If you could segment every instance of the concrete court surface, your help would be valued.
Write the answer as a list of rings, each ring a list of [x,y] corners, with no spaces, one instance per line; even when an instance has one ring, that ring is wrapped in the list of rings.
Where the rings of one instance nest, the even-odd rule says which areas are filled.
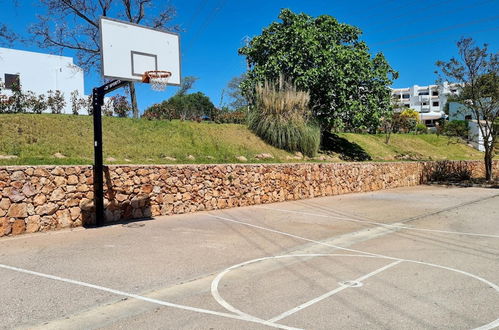
[[[1,328],[44,329],[265,329],[269,328],[334,329],[430,329],[434,328],[469,329],[490,329],[499,326],[499,190],[491,189],[421,186],[366,193],[354,194],[158,218],[153,220],[114,225],[98,229],[82,229],[0,239],[0,324]]]

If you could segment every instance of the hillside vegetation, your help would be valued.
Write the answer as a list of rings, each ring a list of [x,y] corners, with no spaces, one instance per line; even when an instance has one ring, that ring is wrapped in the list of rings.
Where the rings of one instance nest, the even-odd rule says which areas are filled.
[[[244,125],[201,123],[186,121],[153,121],[125,118],[103,117],[103,138],[104,158],[113,157],[115,161],[105,163],[161,164],[170,163],[226,163],[239,162],[235,157],[244,156],[251,162],[263,162],[254,158],[256,154],[269,153],[277,158],[268,161],[279,161],[293,155],[282,150],[270,146],[254,135]],[[19,158],[4,160],[0,160],[0,164],[91,164],[93,160],[93,138],[92,117],[67,115],[4,114],[0,116],[0,155],[13,155]],[[61,154],[67,158],[54,158],[55,153]],[[196,159],[188,159],[191,154]],[[164,157],[176,158],[175,161]]]
[[[409,134],[392,134],[388,145],[385,142],[385,135],[381,134],[374,135],[364,134],[342,133],[339,136],[359,146],[376,161],[405,160],[461,160],[474,159],[478,160],[483,159],[483,154],[475,149],[459,141],[455,138],[450,139],[445,136],[433,134],[421,134],[417,135]]]
[[[245,125],[229,124],[200,123],[189,121],[166,121],[107,117],[103,117],[104,155],[107,164],[128,164],[234,163],[241,162],[235,157],[244,156],[250,162],[296,162],[301,160],[291,159],[293,154],[270,146],[247,129]],[[92,118],[87,116],[22,114],[1,114],[0,119],[0,165],[72,164],[93,164],[93,141]],[[393,134],[389,145],[384,143],[384,135],[373,135],[344,133],[339,135],[345,143],[335,156],[321,159],[328,161],[339,161],[352,158],[344,156],[350,150],[369,155],[372,160],[379,161],[427,159],[453,159],[457,160],[470,159],[482,159],[483,154],[462,143],[450,142],[445,136],[427,135]],[[265,160],[255,159],[256,154],[271,153],[275,158]],[[62,154],[65,158],[54,157],[57,153]],[[17,156],[17,158],[5,159],[5,156]]]

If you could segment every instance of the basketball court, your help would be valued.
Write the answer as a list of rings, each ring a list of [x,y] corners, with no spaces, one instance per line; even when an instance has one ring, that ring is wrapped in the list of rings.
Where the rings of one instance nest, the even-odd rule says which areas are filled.
[[[419,186],[370,193],[339,196],[173,216],[90,229],[80,229],[0,239],[0,327],[7,329],[218,329],[324,329],[375,328],[412,329],[417,328],[490,329],[499,325],[499,191],[492,189]],[[94,185],[97,225],[103,225],[102,146],[101,106],[105,94],[134,81],[149,83],[154,90],[181,83],[180,45],[179,36],[105,18],[101,20],[102,77],[112,80],[94,90]]]
[[[173,216],[114,225],[95,229],[85,229],[19,236],[0,240],[0,282],[2,286],[0,319],[3,328],[84,329],[94,328],[113,329],[133,328],[196,329],[258,329],[273,328],[292,329],[375,328],[412,329],[417,328],[490,329],[499,325],[499,191],[495,189],[420,186],[367,193],[346,195]]]

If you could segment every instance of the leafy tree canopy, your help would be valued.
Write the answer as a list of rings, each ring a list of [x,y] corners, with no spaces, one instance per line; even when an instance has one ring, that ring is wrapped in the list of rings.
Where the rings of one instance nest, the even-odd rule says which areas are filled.
[[[190,94],[177,94],[159,104],[156,104],[147,109],[144,114],[144,117],[148,118],[163,119],[196,119],[204,115],[212,117],[215,109],[215,107],[207,95],[201,92],[198,92]]]
[[[359,28],[338,22],[335,18],[325,15],[314,18],[303,13],[297,14],[288,9],[283,9],[278,17],[282,22],[275,22],[263,30],[261,35],[253,38],[248,45],[238,50],[240,54],[246,56],[250,69],[241,86],[246,96],[253,98],[255,86],[265,80],[276,80],[281,73],[294,81],[299,88],[310,92],[312,110],[324,130],[335,129],[356,129],[363,126],[371,130],[376,128],[383,113],[390,108],[390,91],[388,87],[396,77],[397,73],[391,68],[382,54],[377,54],[372,58],[365,42],[359,40],[361,33]]]
[[[473,113],[473,117],[481,119],[476,122],[483,138],[484,154],[484,160],[486,172],[486,179],[490,181],[493,177],[493,165],[492,160],[495,154],[495,147],[499,134],[499,126],[495,124],[499,119],[499,52],[491,52],[486,44],[481,47],[476,45],[473,39],[469,38],[462,38],[457,44],[459,57],[452,58],[448,61],[439,61],[436,63],[441,72],[440,80],[448,79],[458,83],[460,93],[453,97],[454,101],[464,104]]]
[[[208,96],[201,92],[196,92],[196,93],[180,95],[175,95],[166,102],[172,107],[179,113],[188,116],[194,116],[211,115],[211,113],[215,107],[211,101]]]

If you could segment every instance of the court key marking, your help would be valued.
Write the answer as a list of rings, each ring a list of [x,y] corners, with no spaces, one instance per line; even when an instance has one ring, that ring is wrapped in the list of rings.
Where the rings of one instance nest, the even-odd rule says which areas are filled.
[[[206,214],[206,216],[216,219],[239,224],[254,228],[255,228],[289,237],[334,248],[340,250],[363,254],[367,256],[378,257],[396,261],[402,261],[434,267],[458,273],[475,279],[489,286],[499,293],[499,286],[479,276],[454,268],[436,264],[419,261],[415,260],[392,257],[384,255],[348,248],[311,239],[265,227],[225,217],[218,216],[211,214]],[[499,326],[499,317],[497,319],[474,330],[485,330],[492,329]]]
[[[194,312],[223,317],[256,323],[282,329],[298,329],[295,328],[263,320],[250,315],[244,316],[220,312],[167,302],[130,293],[84,282],[56,276],[33,271],[7,265],[0,264],[0,268],[68,283],[131,298],[168,307],[176,308]],[[212,218],[239,224],[279,234],[301,240],[346,251],[357,253],[361,253],[365,257],[374,257],[383,258],[396,261],[390,265],[404,261],[443,269],[455,272],[475,279],[484,283],[492,288],[499,293],[499,287],[495,284],[485,279],[473,274],[457,269],[436,264],[428,263],[420,261],[393,257],[343,247],[331,244],[268,228],[229,218],[206,214],[208,216]],[[485,330],[492,329],[499,326],[499,318],[491,322],[475,329],[476,330]],[[342,254],[342,256],[360,256],[358,255],[348,255]],[[266,257],[270,259],[276,257]]]

